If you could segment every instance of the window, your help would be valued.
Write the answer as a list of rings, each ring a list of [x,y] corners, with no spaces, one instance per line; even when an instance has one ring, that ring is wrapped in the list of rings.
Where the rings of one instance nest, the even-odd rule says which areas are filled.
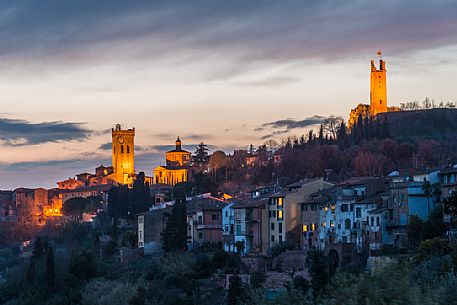
[[[334,227],[334,221],[332,220],[330,220],[330,227]]]
[[[361,218],[361,208],[357,207],[356,210],[356,218]]]
[[[236,228],[236,235],[241,235],[241,225],[237,225]]]
[[[121,145],[121,152],[123,155],[124,151],[124,147],[125,146]]]
[[[198,224],[202,224],[203,222],[203,218],[200,214],[198,217]]]
[[[350,204],[350,211],[353,212],[354,210],[354,204]]]
[[[228,217],[228,211],[225,211],[225,217]]]
[[[334,204],[332,204],[331,207],[332,214],[334,214],[336,209],[336,205]]]
[[[269,214],[269,218],[272,218],[272,211],[269,211],[268,214]]]
[[[273,223],[271,223],[271,229],[272,231],[275,230],[275,224]]]
[[[307,204],[303,204],[302,207],[302,211],[307,211],[308,209]]]
[[[374,217],[371,217],[371,224],[373,227],[374,223]]]
[[[278,207],[282,207],[283,205],[283,198],[281,197],[279,198],[278,199]]]
[[[203,239],[203,232],[199,232],[198,234],[198,238],[201,239]]]
[[[127,154],[131,153],[130,152],[129,146],[128,145],[126,146],[127,150]]]
[[[279,242],[282,242],[283,241],[282,236],[283,235],[279,235]]]
[[[275,242],[275,237],[273,234],[271,237],[271,242]]]
[[[303,232],[307,232],[308,230],[308,225],[304,224],[303,227]]]
[[[278,212],[278,220],[282,220],[283,218],[283,212],[284,211],[280,210]]]
[[[346,204],[342,204],[341,207],[341,212],[347,212],[348,210],[348,205]]]
[[[376,225],[379,226],[380,224],[380,217],[376,217]]]
[[[212,220],[214,221],[215,219],[215,221],[219,220],[219,214],[212,214]]]
[[[316,227],[316,223],[312,223],[311,226],[311,230],[314,231],[315,231]]]
[[[345,218],[345,228],[346,230],[350,230],[351,228],[351,221],[348,217],[346,220]]]
[[[276,217],[276,211],[272,211],[273,217]]]
[[[282,231],[283,228],[282,223],[278,223],[278,233],[282,233],[283,229]]]

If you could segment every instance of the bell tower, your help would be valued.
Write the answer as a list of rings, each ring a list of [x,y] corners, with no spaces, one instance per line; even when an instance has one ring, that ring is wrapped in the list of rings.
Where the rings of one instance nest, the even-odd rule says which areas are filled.
[[[379,70],[375,65],[374,60],[371,61],[370,87],[370,115],[375,116],[379,113],[383,112],[387,112],[387,95],[386,74],[385,63],[381,57],[381,51],[378,51],[379,61]]]
[[[122,130],[120,124],[117,124],[115,129],[112,129],[112,164],[114,172],[114,178],[118,183],[123,184],[132,184],[135,176],[134,161],[134,146],[135,128],[130,129]]]

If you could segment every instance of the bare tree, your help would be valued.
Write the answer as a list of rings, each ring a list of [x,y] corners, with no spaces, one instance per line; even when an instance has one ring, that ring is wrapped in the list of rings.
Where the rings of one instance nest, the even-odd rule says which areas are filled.
[[[338,128],[339,128],[343,120],[343,118],[339,116],[336,116],[332,115],[324,119],[323,124],[323,128],[326,134],[331,136],[332,139],[336,139],[337,135]]]

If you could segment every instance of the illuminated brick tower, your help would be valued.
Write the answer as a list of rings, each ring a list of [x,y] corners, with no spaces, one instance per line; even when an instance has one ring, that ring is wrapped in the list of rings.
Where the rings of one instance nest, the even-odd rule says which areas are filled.
[[[118,123],[115,129],[112,129],[112,164],[114,171],[113,177],[115,181],[121,184],[132,184],[135,176],[134,161],[134,143],[135,129],[122,130],[120,125]]]
[[[379,113],[388,111],[387,104],[387,96],[386,75],[385,62],[381,58],[381,53],[382,52],[378,51],[379,58],[379,69],[377,69],[373,60],[371,62],[370,87],[370,115],[375,116]]]

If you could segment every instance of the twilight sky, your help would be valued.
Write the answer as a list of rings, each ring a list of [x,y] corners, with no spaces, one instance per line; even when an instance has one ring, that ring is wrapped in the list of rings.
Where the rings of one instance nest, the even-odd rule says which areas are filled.
[[[321,118],[333,114],[347,118],[350,108],[369,99],[369,62],[381,48],[388,72],[388,103],[392,105],[414,100],[421,101],[427,96],[438,101],[456,101],[455,78],[457,67],[457,1],[393,1],[244,0],[142,1],[103,0],[2,0],[0,8],[0,190],[20,187],[55,187],[55,182],[82,172],[92,172],[98,164],[110,165],[110,151],[105,148],[111,139],[110,130],[117,123],[137,129],[136,168],[149,174],[164,158],[163,154],[179,134],[190,151],[200,141],[226,151],[260,144],[266,140],[302,134],[320,122]]]

